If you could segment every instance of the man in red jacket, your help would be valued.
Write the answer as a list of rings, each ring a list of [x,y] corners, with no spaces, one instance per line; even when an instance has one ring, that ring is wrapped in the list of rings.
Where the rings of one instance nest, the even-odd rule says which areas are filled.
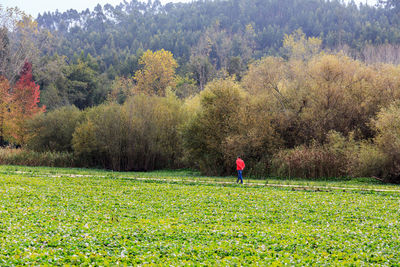
[[[240,181],[242,185],[243,183],[242,172],[243,171],[245,167],[245,163],[244,162],[240,157],[241,156],[238,156],[236,161],[238,176],[237,183],[239,183],[239,181]]]

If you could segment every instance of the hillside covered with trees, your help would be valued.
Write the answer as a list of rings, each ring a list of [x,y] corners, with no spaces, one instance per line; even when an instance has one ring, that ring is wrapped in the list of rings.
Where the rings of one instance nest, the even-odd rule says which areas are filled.
[[[1,163],[49,164],[64,166],[100,167],[117,170],[148,170],[186,167],[200,169],[204,174],[225,175],[233,172],[232,162],[239,153],[247,161],[249,175],[264,177],[268,175],[310,177],[356,176],[375,176],[386,181],[400,181],[400,35],[399,4],[395,1],[381,1],[379,6],[344,4],[339,1],[311,0],[280,1],[276,0],[231,0],[227,1],[198,1],[190,3],[161,5],[158,1],[145,3],[133,1],[114,6],[98,6],[93,10],[44,13],[34,20],[17,9],[1,9],[0,54],[0,124],[1,144],[22,147],[2,154]]]
[[[37,18],[39,25],[59,34],[64,38],[63,45],[56,49],[58,53],[70,57],[77,51],[83,50],[93,56],[100,56],[104,59],[106,67],[117,64],[128,54],[134,53],[139,49],[159,50],[164,49],[172,52],[181,64],[188,62],[193,53],[193,48],[197,46],[202,39],[206,39],[210,48],[210,61],[220,67],[224,66],[224,61],[236,56],[244,56],[247,49],[252,54],[248,55],[257,58],[267,55],[284,55],[281,49],[284,36],[300,28],[309,37],[318,37],[322,39],[324,48],[337,50],[347,46],[362,54],[362,48],[367,45],[399,44],[400,36],[398,13],[389,12],[392,8],[378,8],[362,4],[358,7],[353,1],[346,5],[339,1],[311,0],[280,1],[274,0],[233,0],[229,1],[198,1],[187,3],[161,5],[159,1],[144,3],[137,1],[126,2],[114,7],[110,5],[98,6],[92,11],[87,10],[79,13],[73,9],[63,13],[45,13]]]

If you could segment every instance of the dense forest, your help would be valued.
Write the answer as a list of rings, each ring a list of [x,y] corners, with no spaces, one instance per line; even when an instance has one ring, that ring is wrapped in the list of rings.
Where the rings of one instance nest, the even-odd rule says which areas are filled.
[[[56,49],[58,53],[71,57],[77,50],[103,58],[106,67],[117,64],[129,54],[134,54],[138,49],[153,50],[165,49],[173,53],[181,65],[189,61],[193,49],[203,37],[208,37],[211,47],[210,60],[221,67],[224,61],[221,57],[243,56],[246,50],[251,50],[251,56],[257,58],[267,55],[280,55],[284,35],[301,28],[306,35],[323,38],[323,47],[329,49],[338,49],[346,45],[353,49],[359,50],[366,45],[398,44],[400,40],[399,20],[395,14],[389,14],[386,9],[363,5],[357,6],[353,1],[346,5],[339,1],[311,0],[280,1],[272,0],[234,0],[230,1],[196,1],[192,3],[161,5],[159,1],[144,3],[136,1],[126,2],[114,7],[110,5],[98,6],[92,11],[87,10],[79,13],[73,9],[63,13],[45,13],[37,18],[39,25],[59,34],[64,38],[63,45]],[[225,50],[222,56],[218,50]]]
[[[198,1],[187,3],[161,5],[159,1],[143,3],[138,1],[125,2],[115,7],[110,5],[98,6],[92,11],[86,10],[79,13],[74,9],[66,12],[45,13],[37,18],[38,27],[49,30],[57,41],[50,53],[66,56],[68,63],[85,64],[80,56],[89,56],[87,64],[98,79],[100,84],[106,84],[117,77],[130,77],[139,69],[138,61],[143,51],[150,50],[154,51],[162,49],[172,52],[179,65],[178,72],[181,76],[187,78],[181,83],[190,84],[196,83],[201,90],[208,81],[216,77],[221,69],[231,74],[236,74],[239,78],[246,69],[249,62],[267,55],[287,57],[287,53],[282,47],[284,36],[300,29],[309,37],[317,37],[323,40],[323,49],[327,51],[344,50],[349,56],[370,62],[400,63],[400,31],[398,14],[394,11],[397,3],[384,2],[379,8],[362,4],[358,7],[353,1],[346,5],[339,1],[311,0],[282,1],[272,0],[233,0],[231,1]],[[84,100],[67,99],[69,103],[73,103],[81,108],[99,103],[105,99],[109,85],[105,88],[101,88]],[[45,95],[41,101],[51,109],[55,105],[63,105],[63,103],[50,103],[48,98],[55,99]],[[65,102],[64,89],[57,96]],[[50,85],[41,83],[42,89],[46,90]],[[66,77],[71,81],[75,77]]]
[[[268,175],[311,177],[342,176],[374,176],[387,181],[400,181],[400,105],[400,3],[394,0],[380,1],[378,6],[322,0],[225,0],[160,5],[159,1],[143,3],[138,1],[124,2],[117,6],[98,6],[93,10],[45,13],[34,19],[17,9],[0,7],[0,142],[2,146],[22,147],[0,155],[1,162],[97,167],[119,170],[146,170],[187,167],[200,169],[204,174],[223,175],[233,173],[232,162],[239,153],[248,163],[248,175],[264,177]]]

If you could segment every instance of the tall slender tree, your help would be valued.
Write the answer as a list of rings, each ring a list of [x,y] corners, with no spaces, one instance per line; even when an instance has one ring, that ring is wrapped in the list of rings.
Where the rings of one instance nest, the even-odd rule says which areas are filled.
[[[8,106],[10,99],[10,85],[8,81],[5,77],[1,76],[0,77],[0,146],[3,146],[5,143],[5,123],[7,119],[8,111]]]
[[[9,107],[10,113],[10,119],[8,120],[10,133],[9,133],[15,143],[21,144],[21,145],[25,143],[26,139],[26,129],[25,124],[26,120],[32,117],[37,114],[45,111],[45,106],[39,107],[40,95],[40,90],[39,86],[34,82],[32,74],[32,64],[26,61],[23,67],[18,80],[12,90],[10,98],[10,103]]]

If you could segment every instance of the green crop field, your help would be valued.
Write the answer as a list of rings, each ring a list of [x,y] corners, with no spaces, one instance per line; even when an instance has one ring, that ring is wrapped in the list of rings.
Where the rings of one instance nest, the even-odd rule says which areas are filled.
[[[366,185],[349,181],[347,185],[381,189],[388,188],[393,192],[369,192],[361,190],[329,190],[332,185],[346,186],[346,182],[324,183],[329,186],[318,190],[294,190],[290,188],[225,184],[216,183],[216,178],[198,177],[185,177],[185,173],[151,173],[147,177],[162,177],[166,180],[149,179],[143,174],[106,172],[74,169],[29,168],[15,167],[0,167],[0,266],[25,265],[194,265],[371,265],[400,265],[400,194],[396,185],[387,186],[376,184],[370,179]],[[293,181],[305,185],[306,181]]]

